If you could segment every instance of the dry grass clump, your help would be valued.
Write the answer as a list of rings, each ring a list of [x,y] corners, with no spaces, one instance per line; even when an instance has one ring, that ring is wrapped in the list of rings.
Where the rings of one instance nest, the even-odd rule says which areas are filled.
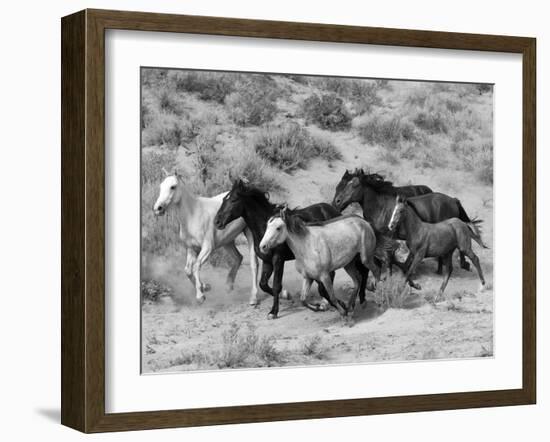
[[[322,337],[316,334],[308,337],[304,338],[301,345],[301,353],[306,356],[315,358],[321,360],[327,357],[328,348],[322,344]]]
[[[257,154],[269,164],[286,172],[290,172],[299,168],[305,169],[313,158],[320,158],[329,162],[341,159],[341,154],[337,149],[330,141],[320,137],[311,135],[308,130],[295,123],[285,123],[280,125],[273,125],[265,127],[258,135],[255,141],[255,150]]]
[[[307,124],[314,124],[323,129],[334,131],[348,130],[351,126],[351,117],[350,113],[344,104],[344,100],[334,93],[318,95],[312,94],[302,102],[301,112]]]
[[[404,308],[406,301],[409,296],[409,290],[405,290],[402,294],[405,282],[404,278],[401,274],[393,273],[393,275],[388,275],[386,279],[378,282],[375,293],[375,301],[380,305],[384,305],[388,308]]]
[[[283,365],[287,357],[286,352],[278,350],[275,345],[275,339],[270,336],[260,336],[253,325],[249,323],[244,326],[236,322],[232,322],[222,334],[220,347],[214,350],[204,351],[198,348],[185,352],[169,362],[171,366],[180,365],[194,365],[200,367],[234,368],[249,367],[267,367]]]

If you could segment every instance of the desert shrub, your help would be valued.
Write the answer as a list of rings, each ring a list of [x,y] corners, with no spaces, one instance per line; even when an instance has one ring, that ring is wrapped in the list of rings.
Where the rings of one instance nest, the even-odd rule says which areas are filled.
[[[375,301],[380,305],[384,305],[388,308],[403,308],[411,290],[405,290],[403,294],[403,287],[405,283],[403,276],[400,274],[395,273],[391,276],[388,275],[386,279],[377,284],[375,295]]]
[[[221,350],[214,355],[215,364],[220,368],[234,368],[246,366],[266,366],[281,365],[284,361],[284,354],[274,346],[275,339],[271,337],[260,337],[252,325],[248,324],[244,331],[238,322],[232,322],[229,328],[223,332]]]
[[[317,125],[323,129],[327,129],[332,131],[336,131],[348,129],[351,125],[351,116],[346,108],[342,99],[335,94],[324,94],[319,97],[317,94],[313,94],[302,103],[301,110],[307,124],[312,123]]]
[[[493,184],[494,171],[493,170],[493,152],[492,144],[486,143],[482,145],[481,149],[478,153],[477,157],[475,174],[478,179],[485,184]]]
[[[300,168],[305,169],[312,158],[321,158],[330,162],[341,158],[341,154],[330,141],[317,137],[312,136],[306,129],[295,123],[286,123],[278,126],[269,126],[263,129],[258,135],[255,142],[255,150],[257,154],[271,165],[288,172]]]
[[[224,103],[226,97],[234,91],[235,87],[235,82],[240,78],[238,74],[217,73],[194,71],[190,72],[176,71],[172,73],[172,80],[174,81],[176,90],[182,92],[197,93],[199,98],[206,101],[213,101],[219,103]]]
[[[205,185],[218,165],[218,154],[216,148],[218,133],[215,129],[209,128],[198,135],[191,144],[190,149],[193,153],[193,161],[195,168],[196,174],[203,185]]]
[[[142,302],[150,301],[151,302],[158,302],[161,297],[166,296],[170,296],[173,292],[171,288],[155,280],[151,279],[141,279],[141,298]]]
[[[193,128],[188,119],[180,117],[174,114],[157,113],[150,117],[148,123],[142,130],[142,147],[155,146],[162,146],[170,148],[177,148],[194,136]]]
[[[374,106],[379,106],[382,104],[382,100],[378,93],[382,86],[376,81],[374,82],[362,80],[354,80],[350,82],[349,95],[351,101],[356,115],[361,115],[371,111]]]
[[[162,112],[167,113],[172,113],[177,115],[181,115],[183,111],[181,107],[179,102],[175,99],[173,91],[166,88],[159,90],[158,96],[159,108]]]
[[[357,127],[358,132],[364,141],[371,144],[378,144],[390,148],[399,148],[402,141],[414,141],[419,138],[414,126],[405,118],[397,116],[385,116],[373,115],[359,123]]]
[[[424,88],[419,88],[412,91],[409,95],[406,100],[406,104],[414,107],[423,108],[425,105],[428,98],[428,91]]]
[[[158,184],[164,177],[163,168],[169,171],[174,169],[176,155],[174,151],[162,149],[142,149],[141,166],[141,177],[142,183],[153,183]]]
[[[395,165],[399,164],[400,161],[398,157],[392,151],[388,150],[383,150],[378,156],[379,160],[380,160],[389,164],[390,165]]]
[[[239,89],[239,91],[231,94],[226,98],[226,105],[230,118],[237,124],[241,126],[249,126],[260,125],[270,121],[273,119],[278,109],[276,103],[277,95],[273,89],[261,87],[257,82],[251,81],[247,81]]]
[[[425,111],[418,112],[413,120],[416,126],[432,134],[441,133],[447,133],[448,131],[447,119],[443,114],[438,111],[425,112]]]
[[[313,335],[304,339],[301,345],[301,352],[306,356],[313,357],[317,359],[322,359],[326,358],[328,348],[322,344],[322,340],[321,336],[317,335]]]
[[[493,85],[489,84],[477,84],[476,87],[477,90],[480,95],[484,94],[485,93],[492,92],[493,88]]]
[[[463,110],[464,106],[460,101],[451,99],[446,99],[445,101],[445,105],[448,111],[454,114]]]

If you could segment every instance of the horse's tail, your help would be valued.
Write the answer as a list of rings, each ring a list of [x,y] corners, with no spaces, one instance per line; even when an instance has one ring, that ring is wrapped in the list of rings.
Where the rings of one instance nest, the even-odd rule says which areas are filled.
[[[482,247],[486,249],[490,248],[483,242],[483,241],[481,237],[481,229],[479,226],[482,222],[482,220],[475,218],[470,221],[472,222],[466,223],[469,229],[472,238]]]
[[[471,220],[470,219],[460,201],[460,200],[455,198],[456,203],[458,208],[459,215],[458,218],[464,222],[468,224],[474,222]],[[482,222],[481,220],[478,222]]]
[[[397,244],[395,240],[389,236],[380,232],[375,231],[376,243],[374,251],[374,258],[382,263],[388,264],[388,254],[393,254],[397,248]]]

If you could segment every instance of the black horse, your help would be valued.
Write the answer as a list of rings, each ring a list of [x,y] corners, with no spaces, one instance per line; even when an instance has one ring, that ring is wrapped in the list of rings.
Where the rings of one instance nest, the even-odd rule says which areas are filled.
[[[373,173],[369,174],[365,173],[363,169],[357,169],[353,172],[346,170],[341,180],[338,184],[335,191],[335,199],[338,194],[342,193],[349,181],[356,177],[369,176],[372,181],[377,180],[383,182],[385,177],[377,173]],[[405,186],[394,186],[395,190],[398,195],[409,198],[430,193],[433,193],[432,189],[425,185],[407,185]]]
[[[375,231],[386,232],[395,204],[395,197],[398,195],[407,197],[406,193],[420,192],[430,190],[427,186],[412,186],[396,187],[390,182],[385,180],[381,175],[364,173],[362,169],[352,174],[347,172],[339,183],[332,203],[338,210],[342,210],[353,202],[361,203],[364,218],[371,223]],[[435,192],[429,192],[408,198],[409,204],[414,206],[422,221],[430,223],[435,223],[456,217],[466,223],[478,224],[483,221],[470,219],[459,200],[444,194]],[[470,265],[466,261],[461,251],[460,256],[461,268],[470,270]],[[405,234],[398,229],[397,238],[405,240]],[[438,260],[438,273],[442,274],[442,259]]]
[[[267,318],[272,319],[277,317],[279,309],[279,298],[282,288],[282,280],[285,261],[296,259],[289,247],[284,243],[266,252],[260,250],[259,245],[265,232],[268,219],[278,213],[282,207],[271,203],[268,198],[268,194],[252,186],[247,185],[241,180],[235,181],[230,192],[226,195],[213,223],[219,229],[223,229],[226,225],[237,218],[242,217],[251,231],[253,235],[256,254],[263,262],[261,279],[259,285],[262,290],[273,296],[273,306]],[[315,222],[327,220],[340,216],[340,212],[329,204],[321,203],[296,210],[296,214],[305,222]],[[361,303],[365,302],[365,292],[368,270],[361,264],[360,259],[356,258],[356,267],[363,276],[359,293]],[[330,302],[328,294],[324,286],[318,282],[319,294]],[[274,272],[273,288],[269,287],[268,280]],[[311,310],[320,310],[317,306],[307,305]],[[330,276],[334,278],[334,273]]]

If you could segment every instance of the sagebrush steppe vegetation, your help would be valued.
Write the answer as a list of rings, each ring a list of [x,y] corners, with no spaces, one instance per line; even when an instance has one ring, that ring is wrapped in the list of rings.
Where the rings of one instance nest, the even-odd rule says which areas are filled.
[[[356,325],[345,332],[334,332],[331,324],[338,319],[330,313],[316,315],[289,304],[278,321],[266,321],[268,299],[252,312],[246,305],[249,272],[241,268],[234,293],[224,292],[224,255],[216,252],[204,273],[213,286],[205,306],[194,306],[191,286],[183,274],[185,252],[178,242],[176,228],[170,216],[155,218],[151,210],[163,175],[162,168],[179,170],[193,193],[210,196],[229,189],[233,179],[240,176],[269,193],[272,200],[298,206],[332,200],[334,188],[345,170],[360,167],[383,174],[398,185],[424,184],[460,199],[470,215],[484,218],[484,239],[492,247],[493,153],[493,91],[490,85],[378,80],[157,69],[142,69],[141,147],[142,151],[142,227],[143,371],[314,364],[344,362],[486,356],[492,354],[492,289],[480,296],[471,296],[475,291],[475,276],[457,269],[451,281],[448,308],[434,307],[427,301],[439,281],[429,260],[419,272],[424,291],[407,300],[395,299],[391,310],[379,315],[373,306],[359,314]],[[424,334],[423,317],[451,341],[446,347]],[[300,281],[292,263],[286,263],[284,285],[295,293]],[[492,280],[492,250],[479,254],[489,281]],[[407,323],[414,331],[402,341],[395,338]],[[346,279],[342,276],[338,293],[346,297]],[[393,293],[394,282],[388,281],[381,289]],[[213,350],[205,353],[203,343],[211,342]],[[387,321],[391,315],[400,317],[395,324]]]

